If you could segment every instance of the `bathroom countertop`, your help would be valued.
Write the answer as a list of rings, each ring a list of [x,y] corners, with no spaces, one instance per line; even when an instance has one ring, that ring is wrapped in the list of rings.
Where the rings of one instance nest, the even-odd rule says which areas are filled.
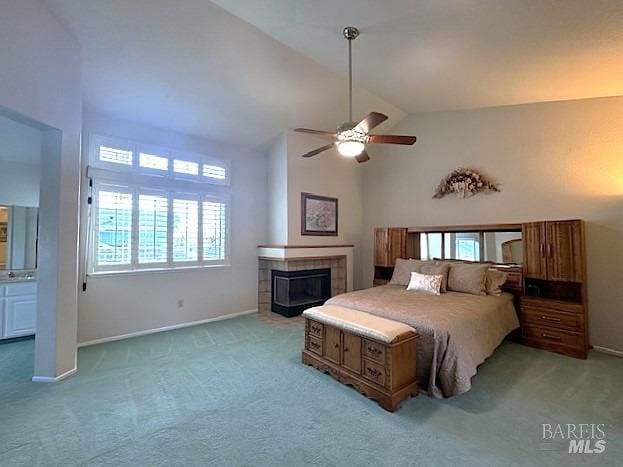
[[[24,277],[18,277],[12,278],[4,277],[0,277],[0,285],[5,284],[24,282],[36,282],[37,278],[35,277],[28,278]]]

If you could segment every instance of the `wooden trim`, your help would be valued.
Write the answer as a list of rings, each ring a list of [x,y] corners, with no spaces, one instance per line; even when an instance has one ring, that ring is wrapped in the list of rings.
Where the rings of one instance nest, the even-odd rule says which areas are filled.
[[[272,245],[258,245],[258,248],[263,248],[286,249],[292,249],[299,248],[297,249],[308,248],[344,248],[348,247],[351,248],[355,246],[352,244],[343,244],[321,245]]]
[[[409,227],[408,233],[446,233],[492,231],[521,231],[522,227],[522,223],[507,223],[505,224],[502,223],[498,224],[463,225],[439,226]]]

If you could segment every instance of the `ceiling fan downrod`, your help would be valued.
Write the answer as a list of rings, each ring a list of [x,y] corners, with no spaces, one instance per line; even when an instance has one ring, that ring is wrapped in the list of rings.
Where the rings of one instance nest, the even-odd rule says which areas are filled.
[[[348,60],[349,100],[349,122],[353,122],[352,99],[352,41],[357,38],[360,32],[356,27],[348,26],[344,28],[343,33],[344,37],[348,40]]]

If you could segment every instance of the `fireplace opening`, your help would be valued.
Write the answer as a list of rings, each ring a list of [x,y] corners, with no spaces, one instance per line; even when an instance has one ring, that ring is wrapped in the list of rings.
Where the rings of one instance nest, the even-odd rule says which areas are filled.
[[[331,296],[331,268],[319,269],[296,271],[286,271],[272,270],[272,300],[271,307],[272,311],[287,317],[295,316],[300,314],[306,309],[314,306],[321,305]]]

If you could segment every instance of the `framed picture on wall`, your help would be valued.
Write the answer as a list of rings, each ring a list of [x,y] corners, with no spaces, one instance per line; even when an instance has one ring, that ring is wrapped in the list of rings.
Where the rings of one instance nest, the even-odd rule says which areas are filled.
[[[301,235],[318,236],[338,236],[338,199],[306,193],[301,193]]]

